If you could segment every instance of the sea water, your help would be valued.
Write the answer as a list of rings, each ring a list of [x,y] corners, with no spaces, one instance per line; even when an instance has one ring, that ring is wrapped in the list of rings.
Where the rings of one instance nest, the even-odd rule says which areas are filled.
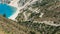
[[[16,11],[17,10],[16,7],[11,6],[7,4],[0,3],[0,15],[4,15],[5,13],[6,17],[7,18],[13,15]]]

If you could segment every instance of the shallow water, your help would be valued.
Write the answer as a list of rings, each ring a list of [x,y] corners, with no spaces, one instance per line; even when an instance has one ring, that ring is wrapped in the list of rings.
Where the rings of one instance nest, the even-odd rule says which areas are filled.
[[[7,18],[13,15],[16,11],[17,10],[16,7],[9,6],[8,4],[4,4],[0,3],[0,15],[4,15],[5,13],[6,17]]]

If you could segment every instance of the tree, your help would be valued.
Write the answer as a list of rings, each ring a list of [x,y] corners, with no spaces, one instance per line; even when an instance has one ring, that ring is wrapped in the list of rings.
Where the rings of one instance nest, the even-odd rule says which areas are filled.
[[[3,17],[6,17],[6,14],[4,14]]]

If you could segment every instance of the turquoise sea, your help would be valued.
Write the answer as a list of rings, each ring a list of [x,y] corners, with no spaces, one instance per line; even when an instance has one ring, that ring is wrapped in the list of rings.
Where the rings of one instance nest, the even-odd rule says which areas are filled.
[[[0,15],[4,15],[5,13],[6,17],[7,18],[13,15],[16,11],[17,10],[16,7],[11,6],[7,4],[0,3]]]

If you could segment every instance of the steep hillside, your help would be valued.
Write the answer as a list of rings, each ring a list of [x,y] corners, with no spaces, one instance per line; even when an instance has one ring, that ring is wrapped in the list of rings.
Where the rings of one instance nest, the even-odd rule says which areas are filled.
[[[37,31],[35,31],[35,30],[22,25],[18,25],[20,24],[16,22],[5,18],[1,16],[0,17],[0,29],[2,28],[2,30],[1,29],[0,31],[4,31],[5,33],[10,34],[28,34],[29,33],[30,34],[32,31],[32,33],[41,34]],[[3,34],[3,32],[1,33]]]
[[[16,21],[15,21],[5,18],[6,17],[0,16],[0,29],[4,30],[2,32],[3,32],[3,34],[5,33],[7,33],[7,34],[60,34],[60,0],[18,0],[18,1],[16,0],[16,2],[14,3],[15,0],[13,1],[13,3],[11,3],[11,6],[15,6],[16,5],[17,8],[18,8],[18,11],[15,12],[19,12],[18,16],[16,17]],[[16,2],[18,2],[18,4]],[[16,4],[15,3],[16,3]],[[14,5],[13,5],[14,4]],[[18,6],[18,7],[17,7]],[[20,12],[19,11],[20,11]],[[15,17],[15,16],[14,17]],[[0,31],[1,31],[1,30]]]
[[[26,26],[34,29],[40,32],[42,33],[40,34],[60,34],[60,33],[57,32],[60,32],[60,0],[27,0],[29,1],[25,0],[24,1],[20,0],[18,4],[20,6],[18,7],[23,6],[23,9],[21,9],[19,14],[18,15],[16,19],[17,19],[18,23],[19,23]],[[21,3],[21,1],[22,1],[22,2]]]
[[[49,24],[55,24],[56,25],[57,24],[58,26],[60,26],[60,10],[59,9],[60,9],[60,1],[59,0],[29,0],[29,1],[26,1],[26,0],[24,2],[21,2],[21,4],[24,3],[24,5],[21,6],[25,6],[23,9],[20,10],[20,13],[18,15],[16,19],[19,21],[22,21],[23,22],[23,21],[34,21],[34,22],[48,22]],[[19,4],[20,2],[18,4],[20,6],[20,4]],[[21,1],[21,0],[20,0]],[[25,6],[26,5],[26,6]]]

